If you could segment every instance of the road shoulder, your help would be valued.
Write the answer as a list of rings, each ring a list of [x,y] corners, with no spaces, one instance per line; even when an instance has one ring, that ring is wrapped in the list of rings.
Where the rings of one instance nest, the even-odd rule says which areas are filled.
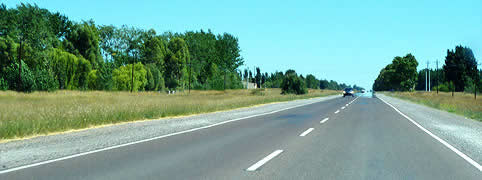
[[[471,119],[468,119],[462,116],[415,103],[381,94],[377,94],[377,97],[383,99],[414,120],[422,126],[451,145],[458,149],[480,164],[482,161],[482,123]]]

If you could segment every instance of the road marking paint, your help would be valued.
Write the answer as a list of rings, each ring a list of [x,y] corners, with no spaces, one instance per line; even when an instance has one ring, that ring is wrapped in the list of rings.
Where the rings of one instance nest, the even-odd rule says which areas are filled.
[[[344,106],[342,107],[341,108],[341,109],[345,109],[345,106]]]
[[[335,114],[339,113],[339,110],[338,110],[334,112]]]
[[[301,134],[299,136],[303,137],[310,133],[310,132],[314,130],[314,128],[310,128],[308,129]]]
[[[254,171],[256,170],[263,165],[278,155],[284,151],[282,150],[277,150],[273,152],[264,158],[254,164],[245,170],[250,171]]]
[[[327,122],[325,121],[329,120],[329,118],[326,118],[321,121],[320,122],[321,124]]]
[[[350,105],[348,104],[344,105],[346,106]]]
[[[123,147],[136,144],[142,143],[159,139],[165,138],[176,135],[183,134],[195,131],[204,129],[229,123],[238,121],[255,117],[267,115],[295,108],[321,102],[322,101],[315,101],[317,102],[312,102],[305,104],[298,105],[281,109],[268,112],[259,114],[252,115],[225,121],[209,125],[195,128],[177,132],[169,134],[159,136],[145,139],[131,142],[123,144],[116,145],[95,150],[89,151],[84,152],[63,157],[44,161],[39,162],[31,164],[20,166],[0,171],[0,174],[3,174],[11,172],[29,168],[38,166],[55,162],[69,159],[78,157],[95,153],[109,150]]]
[[[482,171],[482,166],[468,156],[457,149],[448,143],[444,140],[434,134],[428,130],[426,129],[415,121],[403,113],[395,107],[389,103],[379,97],[377,98],[381,100],[389,106],[393,108],[394,110],[407,119],[416,126],[423,131],[441,143],[461,157],[476,168],[480,171]]]

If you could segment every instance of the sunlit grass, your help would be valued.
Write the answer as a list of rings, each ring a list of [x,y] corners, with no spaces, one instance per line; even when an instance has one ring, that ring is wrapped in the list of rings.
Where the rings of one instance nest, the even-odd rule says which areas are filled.
[[[281,95],[279,89],[268,89],[264,90],[238,90],[216,91],[191,91],[191,95],[186,92],[171,95],[155,92],[140,92],[136,93],[122,92],[87,91],[59,91],[51,93],[47,92],[36,92],[27,94],[8,91],[0,91],[0,140],[10,139],[75,129],[81,129],[100,125],[147,119],[204,113],[268,103],[324,96],[338,93],[334,91],[311,90],[307,95]]]
[[[480,121],[482,121],[482,97],[478,97],[476,101],[474,98],[474,94],[463,93],[461,92],[456,92],[453,98],[451,94],[452,93],[440,92],[438,94],[435,92],[385,92],[385,94],[403,99],[409,100],[414,102],[422,104],[439,109],[458,114],[462,115],[466,117]]]

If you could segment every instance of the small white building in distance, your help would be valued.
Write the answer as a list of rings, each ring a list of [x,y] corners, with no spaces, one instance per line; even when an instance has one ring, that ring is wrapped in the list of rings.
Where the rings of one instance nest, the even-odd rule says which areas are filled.
[[[257,87],[256,83],[248,83],[248,89],[256,89]],[[246,89],[246,83],[244,80],[242,83],[244,88]]]

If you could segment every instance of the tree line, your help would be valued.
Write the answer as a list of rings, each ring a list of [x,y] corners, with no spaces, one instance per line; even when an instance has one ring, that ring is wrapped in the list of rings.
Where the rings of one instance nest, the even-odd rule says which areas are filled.
[[[241,50],[238,43],[238,38],[228,33],[220,34],[215,34],[210,31],[190,31],[183,33],[169,33],[158,34],[153,30],[146,30],[125,26],[120,27],[101,25],[96,25],[93,21],[73,22],[60,13],[53,13],[36,5],[26,4],[20,4],[15,8],[7,9],[3,3],[0,7],[0,49],[1,53],[0,62],[0,83],[3,89],[9,89],[22,91],[66,89],[84,90],[88,89],[97,90],[126,90],[137,91],[141,90],[186,89],[190,87],[198,89],[213,89],[242,88],[236,69],[245,62],[240,54]]]
[[[346,88],[352,88],[358,91],[364,90],[364,88],[356,85],[351,86],[344,83],[339,83],[333,80],[319,79],[312,74],[308,74],[305,78],[302,74],[298,75],[295,70],[289,69],[284,73],[280,71],[276,71],[273,73],[269,74],[266,72],[261,72],[260,68],[256,66],[256,72],[254,73],[248,69],[244,69],[243,77],[245,81],[255,83],[257,87],[263,88],[282,88],[282,90],[286,90],[287,93],[291,93],[302,94],[306,93],[308,88],[311,89],[321,89],[338,90],[342,90]]]
[[[152,29],[147,30],[126,26],[117,27],[110,25],[97,25],[93,20],[78,22],[71,21],[68,17],[57,12],[51,12],[36,5],[22,3],[13,8],[7,8],[5,4],[0,4],[0,90],[14,90],[27,92],[36,91],[52,91],[60,89],[79,90],[157,91],[170,90],[199,89],[203,90],[212,89],[218,90],[244,88],[242,81],[248,79],[259,87],[280,88],[288,73],[277,72],[269,74],[260,72],[258,67],[256,74],[247,70],[243,73],[239,68],[244,62],[239,45],[238,38],[229,33],[215,34],[210,30],[190,31],[183,33],[174,33],[170,32],[158,33]],[[319,80],[311,74],[306,77],[296,75],[304,88],[325,89],[341,89],[349,86],[345,84],[339,84],[335,81]]]
[[[373,90],[380,91],[392,91],[390,90],[402,91],[425,90],[426,84],[426,73],[430,72],[430,89],[443,91],[472,92],[481,92],[480,88],[478,88],[482,82],[482,72],[477,69],[477,62],[474,56],[473,52],[470,48],[459,45],[453,50],[448,49],[444,64],[442,65],[440,69],[423,69],[417,72],[417,67],[419,63],[413,55],[409,54],[403,57],[398,56],[393,59],[392,63],[383,68],[375,81],[373,85]]]

